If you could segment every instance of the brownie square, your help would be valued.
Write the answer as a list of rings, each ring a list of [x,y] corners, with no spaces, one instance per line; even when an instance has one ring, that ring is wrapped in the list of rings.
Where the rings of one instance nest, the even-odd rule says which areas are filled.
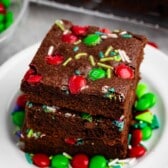
[[[30,101],[37,103],[45,104],[51,106],[55,105],[57,106],[66,108],[80,112],[85,112],[94,115],[99,115],[118,120],[120,117],[129,115],[130,111],[128,110],[132,107],[135,97],[135,89],[140,77],[139,72],[140,63],[143,59],[143,49],[147,41],[145,37],[140,35],[136,35],[126,31],[116,30],[112,31],[108,29],[91,26],[83,26],[73,25],[71,22],[63,20],[58,20],[52,27],[44,39],[30,64],[30,68],[23,78],[21,86],[21,90],[27,94]]]

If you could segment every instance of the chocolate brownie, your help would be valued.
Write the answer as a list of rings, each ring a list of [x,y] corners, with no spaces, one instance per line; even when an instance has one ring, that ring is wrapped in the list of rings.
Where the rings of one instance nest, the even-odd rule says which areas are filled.
[[[125,158],[127,154],[127,139],[129,126],[131,118],[130,116],[120,118],[120,120],[114,120],[100,116],[92,116],[86,113],[81,113],[71,110],[54,106],[48,106],[40,104],[36,104],[29,101],[26,106],[26,116],[24,126],[22,132],[21,141],[25,143],[23,150],[29,153],[45,153],[49,155],[53,155],[57,153],[67,152],[71,155],[74,155],[78,153],[84,153],[90,156],[97,154],[102,154],[109,158]]]
[[[140,35],[136,35],[126,31],[116,30],[112,31],[108,29],[91,26],[81,26],[73,25],[71,22],[63,20],[58,20],[52,27],[44,39],[30,64],[30,68],[25,75],[21,85],[21,90],[27,94],[30,101],[37,103],[45,104],[51,106],[55,105],[80,112],[85,112],[94,115],[99,115],[117,120],[122,116],[128,116],[134,101],[135,95],[135,88],[139,78],[139,70],[140,64],[143,59],[143,49],[147,41],[145,37]]]

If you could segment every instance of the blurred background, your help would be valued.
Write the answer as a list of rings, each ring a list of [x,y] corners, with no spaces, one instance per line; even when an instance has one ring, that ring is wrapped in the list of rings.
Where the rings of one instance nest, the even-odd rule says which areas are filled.
[[[13,12],[13,21],[11,25],[3,29],[3,30],[0,34],[0,65],[15,54],[25,48],[38,42],[42,40],[49,29],[56,19],[66,19],[70,20],[76,24],[89,25],[87,24],[96,25],[102,27],[107,27],[111,29],[121,29],[131,31],[137,33],[146,35],[151,42],[154,42],[153,46],[154,45],[158,46],[160,50],[168,55],[168,0],[100,0],[51,0],[11,0],[11,4],[6,10]],[[1,15],[4,15],[1,4],[10,0],[0,0],[0,31],[3,26],[1,23]],[[6,20],[4,25],[9,25]]]

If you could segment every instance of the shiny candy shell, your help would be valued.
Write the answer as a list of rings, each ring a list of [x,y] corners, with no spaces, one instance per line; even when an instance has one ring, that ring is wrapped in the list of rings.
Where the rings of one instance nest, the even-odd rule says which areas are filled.
[[[47,167],[50,165],[50,161],[48,156],[44,154],[35,154],[32,158],[34,164],[37,166],[42,168]]]
[[[6,10],[4,5],[1,3],[0,4],[0,13],[2,14],[6,14]]]
[[[106,71],[100,68],[93,68],[89,73],[89,78],[94,81],[102,78],[105,78],[106,74]]]
[[[152,132],[152,129],[148,126],[147,126],[143,128],[142,131],[142,136],[143,134],[142,138],[143,140],[147,140],[151,138],[153,130]]]
[[[73,25],[71,29],[72,29],[73,33],[76,35],[82,35],[80,36],[86,35],[88,28],[89,27],[83,26]]]
[[[140,142],[142,139],[143,135],[141,130],[140,129],[136,129],[132,131],[131,144],[133,146],[137,146]]]
[[[58,154],[54,156],[53,157],[51,161],[51,167],[54,168],[68,168],[69,166],[69,162],[68,158],[61,154]]]
[[[62,63],[64,59],[64,57],[60,55],[56,55],[52,56],[46,56],[45,59],[48,64],[53,65],[58,65]]]
[[[75,75],[71,77],[70,76],[69,83],[69,89],[72,95],[73,94],[78,94],[81,90],[82,89],[86,86],[86,82],[87,83],[85,78],[83,76],[79,75]]]
[[[101,39],[99,35],[97,34],[91,34],[87,35],[83,40],[83,43],[88,46],[94,46],[100,43],[101,41]]]
[[[153,114],[149,111],[145,111],[135,116],[136,121],[137,120],[146,122],[151,124],[153,120]]]
[[[74,156],[71,162],[72,167],[75,168],[88,168],[89,163],[89,159],[87,155],[83,154],[78,154]]]
[[[76,35],[72,34],[64,34],[62,37],[62,41],[68,43],[73,43],[77,41],[78,39]]]
[[[92,157],[90,161],[89,168],[106,168],[107,166],[107,161],[104,156],[100,155],[96,155]]]
[[[135,146],[128,150],[128,156],[132,158],[134,157],[137,158],[143,156],[146,152],[146,151],[145,147],[144,147],[140,145],[139,146]]]
[[[115,68],[115,74],[119,77],[123,79],[130,79],[134,78],[134,72],[132,68],[124,64],[121,64],[116,67]]]
[[[27,100],[27,96],[25,94],[21,94],[23,95],[20,95],[17,99],[16,103],[19,107],[24,108],[26,104]]]
[[[139,98],[145,94],[147,89],[147,85],[143,83],[138,83],[138,85],[136,89],[136,96]]]
[[[25,113],[24,111],[14,111],[16,112],[12,113],[12,120],[15,125],[21,127],[22,126],[24,121]]]

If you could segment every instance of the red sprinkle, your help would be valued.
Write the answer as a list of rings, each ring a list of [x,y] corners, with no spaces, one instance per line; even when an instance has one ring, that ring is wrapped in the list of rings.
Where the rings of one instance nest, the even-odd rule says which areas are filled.
[[[17,99],[17,102],[16,102],[18,106],[24,108],[26,104],[27,100],[27,96],[24,94],[20,95]]]
[[[135,146],[133,147],[130,149],[129,148],[128,155],[128,156],[132,158],[133,157],[137,157],[135,158],[143,156],[146,152],[146,149],[142,146]]]
[[[115,68],[115,74],[119,77],[125,79],[130,79],[134,78],[134,73],[132,69],[133,68],[131,68],[128,66],[124,64],[121,64],[116,67]]]
[[[65,143],[72,145],[74,145],[76,143],[76,139],[74,138],[66,138],[64,139]]]
[[[1,2],[0,4],[0,14],[6,14],[6,10],[3,4]]]
[[[148,40],[148,45],[149,45],[155,48],[160,48],[158,46],[155,42],[149,41]]]
[[[64,57],[60,55],[56,55],[52,56],[46,56],[45,59],[48,64],[54,65],[58,65],[62,63],[64,59]]]
[[[81,27],[83,26],[74,25],[73,27],[72,25],[72,30],[75,35],[79,35],[83,36],[87,34],[88,27],[85,26]]]
[[[111,32],[111,30],[107,28],[104,28],[100,29],[100,32],[108,34],[112,33]]]
[[[134,146],[135,146],[139,145],[141,140],[142,140],[142,135],[143,137],[142,132],[140,129],[136,129],[132,131],[131,145]]]
[[[87,155],[83,154],[78,154],[74,156],[71,162],[73,168],[88,168],[89,163],[89,159]]]
[[[38,83],[42,80],[42,76],[34,73],[36,72],[32,69],[29,69],[26,73],[24,77],[25,80],[29,83],[33,84],[34,83]]]
[[[77,41],[78,40],[77,36],[76,36],[72,34],[64,34],[62,37],[62,41],[68,43],[73,43]]]
[[[72,95],[73,94],[78,94],[85,85],[86,87],[86,80],[83,76],[77,75],[72,76],[69,80],[69,89]]]
[[[47,167],[50,165],[50,161],[48,156],[44,154],[36,154],[32,157],[33,163],[37,166],[38,166],[42,168]]]

